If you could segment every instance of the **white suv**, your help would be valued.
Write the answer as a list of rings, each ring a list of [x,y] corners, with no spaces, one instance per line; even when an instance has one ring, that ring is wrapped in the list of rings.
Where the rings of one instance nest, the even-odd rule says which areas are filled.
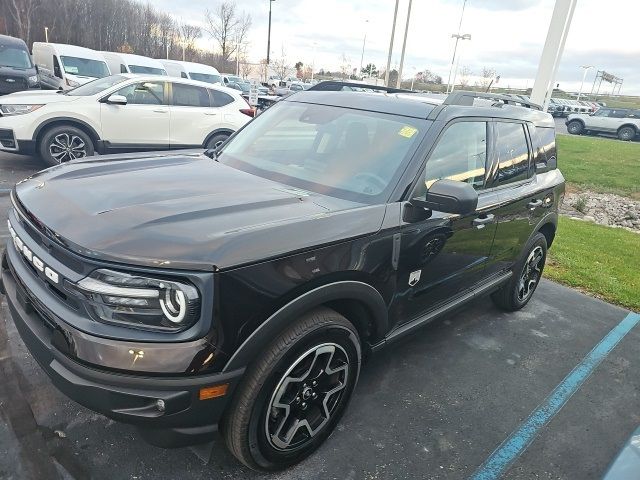
[[[67,92],[22,92],[8,95],[0,98],[0,150],[23,154],[39,153],[45,162],[51,165],[95,154],[205,147],[210,148],[220,145],[233,133],[249,121],[254,112],[239,93],[232,89],[191,80],[144,75],[122,74],[99,79]]]

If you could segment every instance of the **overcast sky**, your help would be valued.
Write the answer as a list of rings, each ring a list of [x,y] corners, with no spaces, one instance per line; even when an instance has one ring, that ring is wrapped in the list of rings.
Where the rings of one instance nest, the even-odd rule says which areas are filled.
[[[364,37],[367,34],[363,64],[373,63],[379,68],[385,68],[395,2],[391,0],[275,0],[273,6],[271,48],[272,56],[280,56],[283,47],[292,65],[299,60],[306,64],[332,71],[339,70],[344,54],[353,68],[359,67]],[[471,41],[461,42],[460,68],[465,65],[478,75],[483,67],[493,68],[501,77],[499,86],[525,87],[532,86],[555,0],[468,0],[461,31],[472,36]],[[578,90],[582,76],[580,65],[592,65],[624,79],[622,94],[640,94],[640,43],[638,37],[640,14],[640,0],[579,0],[556,81],[566,90]],[[457,32],[463,0],[413,0],[403,77],[410,77],[414,72],[429,69],[447,80],[453,47],[452,33]],[[253,21],[248,52],[249,59],[256,62],[266,56],[266,47],[269,0],[237,0],[238,9],[250,12]],[[149,0],[151,4],[186,22],[201,24],[205,10],[217,4],[211,0]],[[392,66],[399,64],[408,0],[400,0]],[[590,91],[596,69],[591,69],[587,75],[584,91]],[[206,33],[200,43],[204,46],[214,47]],[[611,84],[603,83],[601,91],[611,91]]]

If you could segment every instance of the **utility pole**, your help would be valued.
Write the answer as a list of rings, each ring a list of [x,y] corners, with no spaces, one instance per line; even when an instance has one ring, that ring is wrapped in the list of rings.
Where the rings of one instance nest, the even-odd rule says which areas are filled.
[[[451,85],[451,77],[456,57],[456,54],[459,40],[462,39],[461,33],[461,27],[462,23],[467,0],[464,0],[457,34],[452,35],[453,38],[456,38],[450,69],[446,93],[448,93]]]
[[[581,84],[579,92],[577,97],[577,101],[579,101],[582,94],[582,92],[587,72],[592,68],[595,68],[591,65],[583,65],[579,68],[581,68],[584,70]]]
[[[268,38],[267,51],[267,55],[266,60],[268,66],[270,62],[270,50],[271,30],[272,8],[272,2],[276,0],[269,0],[269,8],[268,29]]]
[[[365,20],[365,31],[361,56],[360,67],[359,75],[363,76],[362,75],[363,60],[366,42],[367,34],[367,28],[366,24],[368,23],[368,20]]]
[[[400,63],[396,85],[397,88],[400,88],[401,84],[404,60],[407,40],[410,22],[411,8],[412,4],[412,0],[409,0],[407,15],[405,30],[402,50]]]
[[[398,8],[399,4],[399,0],[396,0],[395,8],[394,12],[392,29],[389,49],[385,75],[385,86],[389,86],[390,71],[392,55],[396,23]]]
[[[48,27],[45,26],[44,28],[45,34],[45,39],[46,43],[49,43],[48,30],[49,30]]]

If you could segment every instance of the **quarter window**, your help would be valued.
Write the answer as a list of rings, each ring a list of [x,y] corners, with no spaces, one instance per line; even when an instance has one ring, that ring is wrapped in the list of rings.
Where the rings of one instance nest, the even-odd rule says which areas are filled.
[[[487,122],[459,122],[450,126],[440,138],[426,165],[424,181],[426,189],[438,179],[448,179],[469,183],[476,189],[481,189],[484,184],[486,170],[487,148]]]
[[[222,107],[234,102],[234,98],[233,97],[223,92],[217,90],[211,89],[210,91],[212,98],[212,107]]]
[[[173,105],[178,106],[201,107],[210,107],[209,95],[206,88],[191,85],[176,83],[172,83],[173,95]]]
[[[495,124],[496,134],[496,153],[498,164],[498,182],[500,185],[527,179],[529,170],[529,150],[524,129],[524,125],[517,123],[510,123],[498,122]]]

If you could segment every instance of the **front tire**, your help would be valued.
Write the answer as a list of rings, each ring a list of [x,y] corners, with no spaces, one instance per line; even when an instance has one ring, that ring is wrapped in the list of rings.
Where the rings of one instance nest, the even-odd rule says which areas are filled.
[[[222,422],[221,430],[228,448],[243,464],[255,470],[269,471],[283,469],[300,461],[315,451],[332,432],[345,410],[358,379],[361,357],[359,337],[355,327],[338,313],[326,307],[308,313],[290,326],[272,342],[248,369],[231,402],[231,407]]]
[[[538,231],[529,242],[522,257],[513,268],[513,274],[510,280],[502,287],[491,295],[493,302],[500,308],[506,311],[515,311],[524,307],[532,297],[541,279],[547,253],[547,244],[546,237]]]
[[[92,139],[83,131],[78,128],[71,125],[59,125],[47,130],[42,137],[38,148],[41,157],[47,165],[51,166],[58,165],[65,162],[94,155],[95,149]]]
[[[629,141],[633,139],[636,135],[636,132],[634,128],[627,126],[620,128],[618,132],[618,138],[623,141]]]
[[[575,135],[579,135],[583,132],[584,128],[584,126],[581,121],[575,120],[571,120],[567,125],[567,129],[568,133]]]

